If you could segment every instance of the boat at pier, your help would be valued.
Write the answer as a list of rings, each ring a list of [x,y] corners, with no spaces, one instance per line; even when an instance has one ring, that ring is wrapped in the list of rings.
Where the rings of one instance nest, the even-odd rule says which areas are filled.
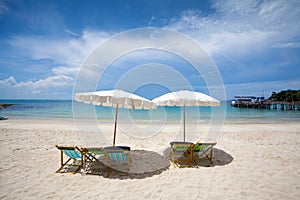
[[[234,96],[234,97],[231,102],[231,104],[233,107],[250,108],[265,108],[266,106],[266,101],[264,97],[246,96]]]

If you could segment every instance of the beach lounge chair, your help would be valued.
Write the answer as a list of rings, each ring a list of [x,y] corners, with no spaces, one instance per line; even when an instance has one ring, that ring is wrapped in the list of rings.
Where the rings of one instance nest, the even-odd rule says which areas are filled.
[[[84,155],[83,151],[79,147],[61,146],[56,145],[57,149],[59,149],[61,153],[61,163],[60,161],[61,167],[55,172],[57,173],[61,173],[70,172],[74,174],[78,172],[78,170],[83,168],[84,162]],[[64,155],[67,156],[67,161],[64,162]],[[74,171],[68,171],[72,169],[72,168],[76,168],[75,169]]]
[[[213,152],[213,147],[217,144],[216,142],[212,143],[201,142],[197,142],[194,146],[193,155],[194,162],[196,162],[196,163],[201,160],[207,160],[212,164],[213,164],[212,160]]]
[[[130,151],[116,148],[114,149],[106,149],[105,152],[106,158],[107,176],[108,178],[111,174],[112,175],[113,170],[115,172],[118,172],[114,174],[116,175],[122,175],[127,176],[129,175],[130,167],[130,162],[131,158]]]
[[[193,161],[193,148],[194,144],[189,142],[172,142],[170,143],[171,147],[171,160],[175,168],[176,167],[180,167],[178,168],[185,167],[192,167]]]

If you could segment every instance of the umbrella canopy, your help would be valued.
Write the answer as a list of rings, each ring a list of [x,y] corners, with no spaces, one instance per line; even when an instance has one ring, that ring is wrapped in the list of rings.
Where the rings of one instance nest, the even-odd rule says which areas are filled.
[[[75,97],[75,101],[82,102],[87,104],[91,104],[99,106],[101,105],[104,106],[109,106],[116,107],[115,121],[114,132],[113,146],[115,146],[116,133],[117,123],[118,113],[118,109],[119,107],[123,107],[129,109],[144,109],[148,110],[154,108],[156,108],[156,104],[153,102],[147,99],[137,95],[123,91],[124,90],[115,89],[117,90],[107,90],[92,92],[80,93],[76,93],[74,99]]]
[[[185,107],[188,106],[220,106],[220,101],[202,93],[193,91],[181,90],[182,91],[172,92],[168,93],[154,99],[151,101],[158,105],[163,106],[183,106],[184,108],[184,131],[183,129],[184,135],[184,142],[185,140],[185,124],[186,119],[185,115],[186,111]]]

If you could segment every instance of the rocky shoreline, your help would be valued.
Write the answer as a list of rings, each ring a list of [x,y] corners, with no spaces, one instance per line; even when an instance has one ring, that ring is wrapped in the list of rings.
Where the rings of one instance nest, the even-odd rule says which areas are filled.
[[[9,107],[14,105],[16,104],[0,104],[0,109]]]

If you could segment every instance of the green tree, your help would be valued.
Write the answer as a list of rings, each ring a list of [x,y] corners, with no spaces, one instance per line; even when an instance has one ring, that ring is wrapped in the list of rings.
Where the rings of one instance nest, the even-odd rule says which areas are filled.
[[[278,93],[274,92],[272,92],[272,94],[269,98],[270,100],[277,101],[285,101],[289,102],[296,101],[300,101],[300,90],[284,90],[286,91],[282,91]]]

